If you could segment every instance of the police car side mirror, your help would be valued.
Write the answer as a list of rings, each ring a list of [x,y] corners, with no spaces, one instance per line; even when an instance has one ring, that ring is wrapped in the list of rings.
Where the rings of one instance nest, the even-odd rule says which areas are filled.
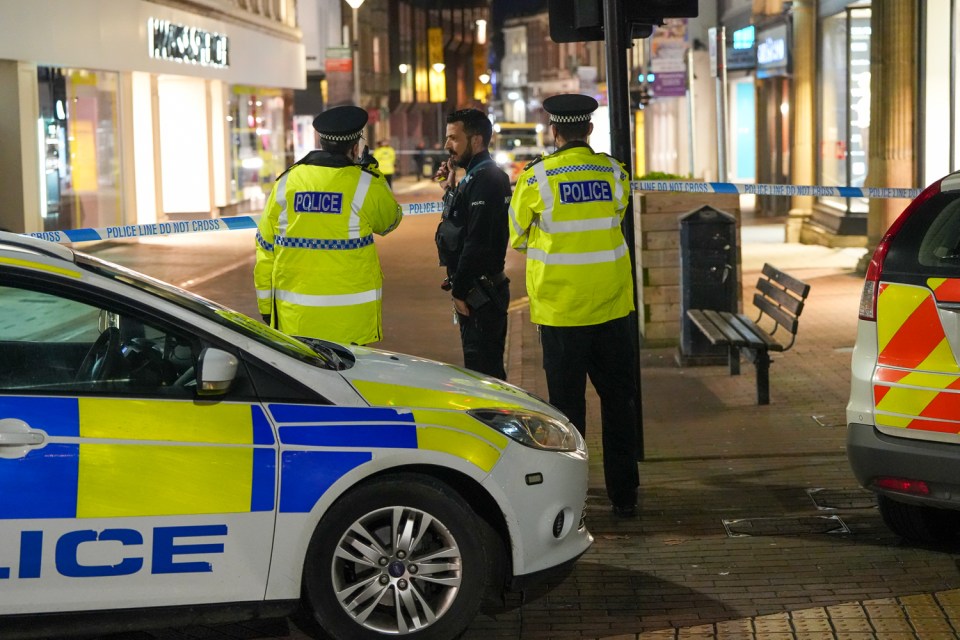
[[[233,354],[214,348],[205,348],[201,353],[198,364],[197,387],[197,394],[203,396],[222,395],[228,391],[236,376],[239,364],[238,359]]]

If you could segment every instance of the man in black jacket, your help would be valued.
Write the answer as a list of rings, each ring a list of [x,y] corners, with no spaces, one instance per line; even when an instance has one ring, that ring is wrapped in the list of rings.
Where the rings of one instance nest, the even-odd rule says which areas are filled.
[[[462,109],[447,115],[445,150],[449,153],[449,159],[439,167],[436,179],[446,182],[443,215],[435,236],[441,265],[446,267],[447,275],[443,288],[452,294],[455,321],[459,324],[465,367],[502,379],[506,377],[503,361],[507,324],[507,309],[509,302],[509,282],[504,273],[505,256],[509,233],[507,212],[511,194],[509,178],[494,162],[488,150],[493,126],[485,114],[476,109]],[[465,169],[465,176],[457,183],[455,169],[459,166]]]

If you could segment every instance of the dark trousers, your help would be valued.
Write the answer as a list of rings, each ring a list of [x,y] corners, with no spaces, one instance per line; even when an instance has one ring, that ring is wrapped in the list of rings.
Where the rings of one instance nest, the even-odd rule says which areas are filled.
[[[509,303],[509,281],[504,281],[496,287],[497,296],[477,309],[472,309],[469,316],[458,315],[458,319],[465,367],[503,380],[507,379],[503,361],[507,328],[507,310]]]
[[[541,341],[550,403],[566,415],[582,434],[586,435],[586,380],[588,375],[600,398],[604,474],[608,497],[614,505],[625,506],[635,504],[639,478],[636,457],[637,410],[635,403],[634,341],[631,335],[629,320],[627,316],[597,325],[566,327],[541,326]]]

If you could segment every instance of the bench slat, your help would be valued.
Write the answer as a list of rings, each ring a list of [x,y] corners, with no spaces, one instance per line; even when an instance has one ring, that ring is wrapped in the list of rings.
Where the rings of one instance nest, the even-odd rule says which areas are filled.
[[[785,350],[784,345],[760,327],[751,319],[741,314],[736,317],[745,327],[748,330],[756,335],[763,342],[764,348],[770,351],[781,352]]]
[[[730,323],[726,316],[730,314],[727,312],[719,312],[715,310],[704,310],[704,315],[724,334],[727,343],[737,346],[749,346],[751,342],[749,334],[743,334],[737,331],[736,327]]]
[[[769,263],[765,263],[762,269],[762,273],[770,279],[776,282],[785,288],[795,293],[800,297],[805,299],[809,293],[810,289],[810,285],[781,271]]]
[[[739,315],[728,312],[721,312],[721,316],[739,335],[743,336],[746,347],[754,349],[761,349],[766,348],[766,342],[761,335],[749,328]]]
[[[760,279],[757,284],[757,288],[767,297],[794,316],[799,316],[803,308],[804,300],[796,297],[792,295],[769,280]]]
[[[694,323],[713,345],[722,344],[728,343],[726,337],[713,323],[713,322],[704,315],[703,310],[693,309],[689,309],[687,313],[688,318]]]
[[[769,300],[758,294],[754,294],[753,304],[761,311],[769,316],[791,334],[796,334],[799,322],[798,318],[790,315]]]

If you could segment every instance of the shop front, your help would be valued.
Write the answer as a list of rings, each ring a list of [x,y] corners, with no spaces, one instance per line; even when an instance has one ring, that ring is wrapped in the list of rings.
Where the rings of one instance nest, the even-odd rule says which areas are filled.
[[[870,122],[871,80],[870,54],[871,42],[871,9],[869,3],[859,2],[850,3],[822,2],[819,9],[818,122],[816,177],[818,185],[863,187],[868,173],[868,147]],[[864,198],[820,197],[816,201],[810,222],[822,233],[835,238],[846,236],[866,236],[867,230],[868,200]]]
[[[244,24],[244,14],[211,16],[209,10],[194,13],[144,1],[116,0],[79,0],[69,3],[48,0],[0,5],[0,22],[14,26],[0,43],[0,89],[16,103],[15,119],[0,126],[5,143],[0,155],[0,182],[15,205],[0,211],[0,226],[26,232],[145,223],[181,218],[215,216],[263,204],[263,193],[293,157],[290,129],[292,89],[305,85],[304,56],[297,29],[277,23],[273,31]]]

